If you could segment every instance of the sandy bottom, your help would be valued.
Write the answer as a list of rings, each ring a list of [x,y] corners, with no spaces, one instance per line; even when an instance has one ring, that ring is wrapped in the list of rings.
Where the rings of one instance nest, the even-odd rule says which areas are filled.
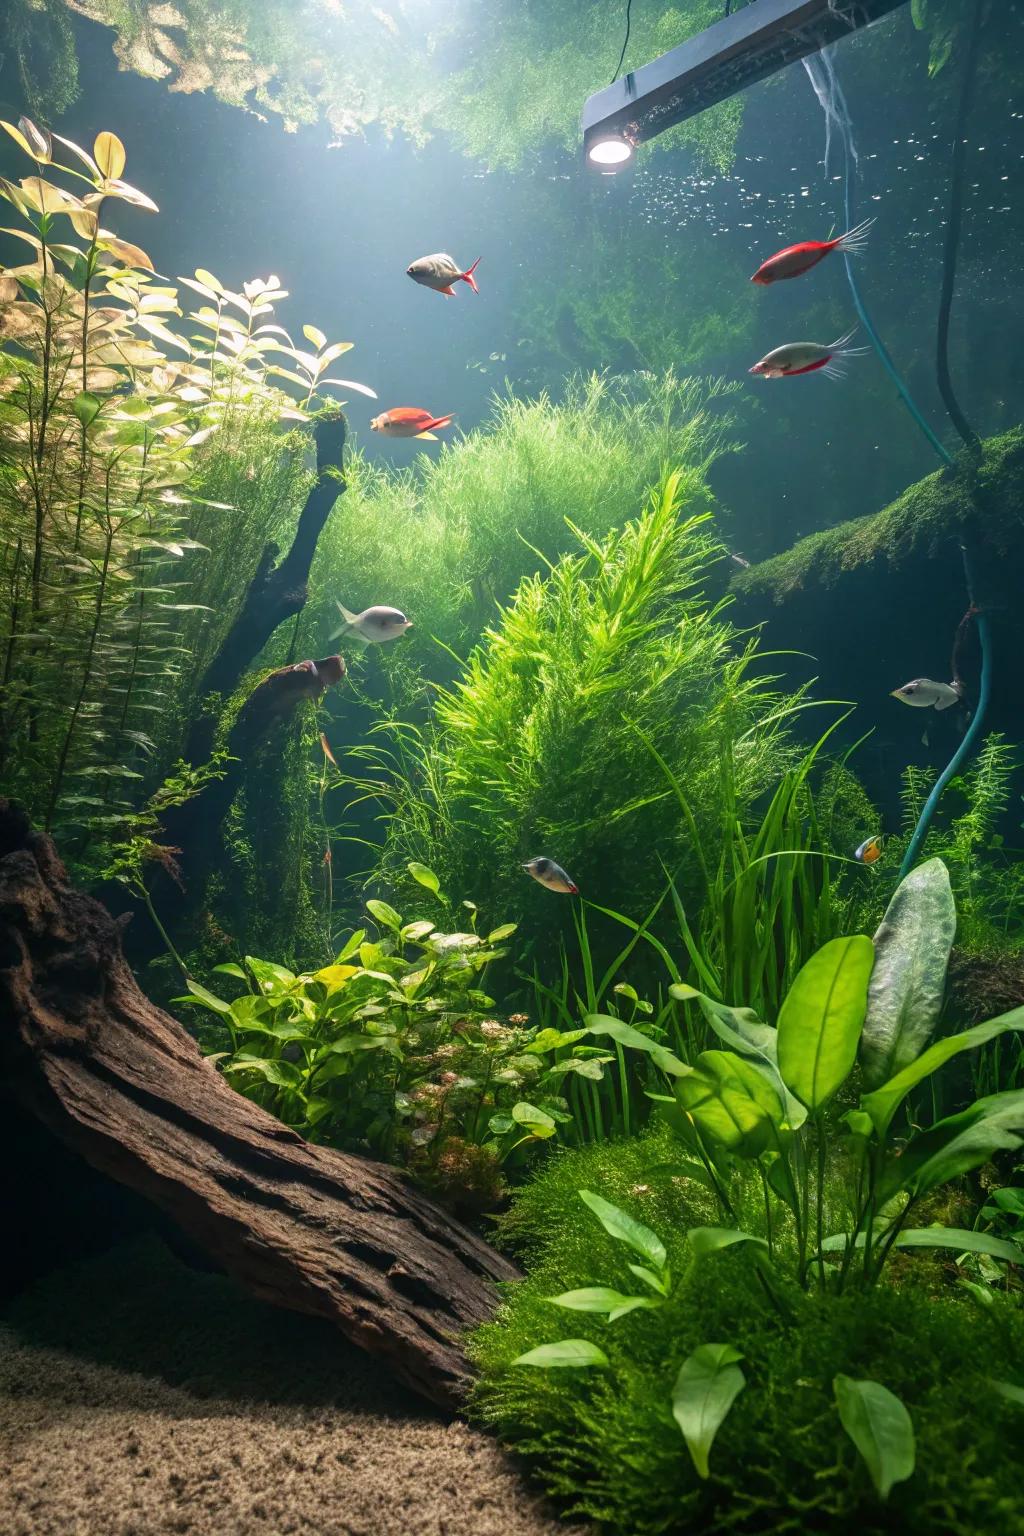
[[[251,1302],[221,1277],[197,1273],[174,1259],[156,1238],[147,1238],[50,1274],[8,1308],[0,1332],[0,1533],[4,1536],[207,1536],[556,1536],[583,1536],[554,1515],[526,1484],[515,1464],[487,1437],[420,1404],[324,1325]]]

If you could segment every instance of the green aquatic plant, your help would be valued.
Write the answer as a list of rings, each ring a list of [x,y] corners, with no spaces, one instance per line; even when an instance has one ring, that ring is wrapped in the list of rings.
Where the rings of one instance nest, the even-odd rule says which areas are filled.
[[[712,509],[708,470],[723,453],[731,451],[729,406],[737,391],[722,381],[681,379],[671,373],[634,380],[593,374],[568,378],[557,402],[544,392],[532,400],[497,395],[489,421],[471,435],[404,471],[368,466],[356,456],[347,468],[348,491],[320,539],[302,631],[324,637],[337,628],[337,600],[354,611],[385,597],[412,617],[415,628],[375,666],[357,674],[369,697],[382,707],[421,713],[435,681],[448,681],[524,578],[579,547],[572,527],[601,540],[633,514],[667,463],[678,467],[681,493],[691,513]],[[381,537],[387,542],[387,593],[381,594]]]
[[[21,100],[33,118],[58,118],[74,103],[79,93],[78,58],[72,20],[64,0],[8,0],[0,11],[0,63],[13,62],[16,66]]]
[[[203,1029],[203,1040],[237,1088],[313,1140],[374,1153],[406,1164],[423,1183],[459,1203],[478,1196],[497,1197],[502,1167],[519,1164],[528,1151],[555,1137],[573,1118],[563,1091],[569,1075],[599,1072],[611,1055],[585,1038],[583,1029],[568,1037],[529,1022],[525,1015],[493,1018],[494,1000],[482,989],[488,971],[506,953],[500,946],[516,929],[505,923],[483,937],[475,932],[475,914],[468,932],[441,931],[430,916],[405,922],[389,903],[371,898],[366,906],[379,934],[372,940],[364,927],[346,936],[332,964],[301,973],[247,955],[243,967],[231,961],[213,969],[246,982],[246,990],[230,1002],[191,978],[184,999],[214,1016],[215,1027]],[[418,865],[411,876],[438,915],[443,902],[434,873]]]
[[[177,288],[158,279],[148,252],[104,227],[120,203],[156,212],[148,196],[123,179],[126,151],[113,133],[99,133],[90,153],[25,119],[2,127],[34,165],[35,173],[0,187],[21,222],[13,234],[29,248],[30,260],[0,273],[0,633],[0,760],[5,788],[23,800],[46,827],[58,830],[72,857],[110,835],[137,804],[150,758],[174,759],[173,705],[190,657],[187,632],[205,607],[188,589],[192,561],[206,547],[189,526],[195,510],[232,512],[201,494],[202,450],[216,434],[230,453],[246,438],[244,419],[308,420],[314,392],[330,384],[329,363],[349,347],[307,327],[312,350],[299,349],[269,317],[284,293],[275,280],[253,280],[236,294],[205,271],[180,281],[204,301],[186,317],[198,332],[186,337],[173,327],[181,313]],[[302,389],[300,406],[276,386],[278,377]],[[204,520],[212,540],[229,532]]]
[[[779,1216],[792,1225],[797,1283],[840,1292],[850,1284],[876,1285],[893,1253],[904,1248],[939,1247],[986,1252],[1013,1264],[1021,1257],[1013,1246],[958,1229],[908,1227],[910,1216],[947,1183],[983,1163],[997,1151],[1024,1145],[1024,1094],[1014,1089],[981,1098],[902,1141],[897,1116],[901,1110],[916,1125],[923,1111],[908,1109],[918,1089],[950,1059],[1024,1027],[1024,1007],[928,1045],[940,1011],[954,923],[948,876],[938,860],[916,870],[899,889],[873,944],[865,935],[831,940],[805,963],[785,995],[774,1029],[749,1009],[725,1005],[683,983],[670,988],[673,998],[698,1008],[721,1044],[684,1063],[655,1039],[615,1030],[622,1043],[649,1056],[670,1090],[658,1095],[683,1143],[716,1194],[723,1219],[735,1225],[728,1184],[737,1162],[757,1168],[764,1194],[763,1231],[727,1238],[763,1246],[769,1263],[775,1256]],[[838,1214],[826,1204],[826,1170],[839,1160],[849,1168],[837,1234],[825,1230]],[[858,1104],[836,1121],[832,1101],[844,1099],[859,1055],[865,1085]],[[609,1031],[609,1021],[599,1016],[586,1021],[600,1039]]]
[[[506,1287],[497,1318],[475,1332],[470,1345],[480,1371],[471,1410],[528,1460],[535,1475],[566,1511],[611,1532],[650,1536],[701,1529],[766,1536],[789,1526],[829,1533],[859,1530],[882,1536],[897,1522],[916,1536],[929,1536],[938,1521],[975,1536],[1017,1497],[1016,1411],[991,1382],[1024,1380],[1024,1318],[997,1292],[981,1307],[924,1253],[892,1284],[842,1295],[802,1291],[779,1278],[783,1318],[761,1287],[750,1244],[698,1253],[716,1210],[714,1196],[693,1174],[665,1172],[679,1157],[666,1126],[639,1137],[556,1154],[535,1169],[497,1220],[498,1240],[519,1256],[527,1278]],[[871,1467],[843,1425],[837,1397],[848,1390],[840,1379],[875,1382],[905,1404],[917,1446],[913,1478],[895,1482],[884,1502]],[[707,1362],[710,1368],[738,1365],[746,1382],[717,1426],[702,1478],[672,1407],[683,1366],[698,1350],[725,1341],[742,1360]],[[538,1369],[512,1362],[568,1333],[605,1357],[607,1365]],[[606,1313],[553,1304],[598,1282],[627,1296],[637,1294],[660,1304],[633,1309],[609,1324]],[[732,1189],[740,1224],[753,1223],[761,1200],[756,1174],[739,1169]],[[626,1219],[614,1232],[580,1200],[579,1190],[591,1190]],[[668,1294],[662,1296],[637,1273],[669,1274]],[[707,1451],[712,1415],[693,1440]],[[643,1232],[644,1256],[622,1237]]]
[[[361,791],[382,801],[385,836],[377,877],[399,883],[410,858],[436,867],[446,888],[467,890],[481,907],[507,905],[510,881],[518,881],[517,918],[529,938],[555,929],[559,901],[517,872],[524,860],[542,851],[565,862],[583,892],[608,892],[619,909],[645,910],[665,886],[659,858],[686,890],[696,881],[700,860],[715,856],[723,814],[742,819],[788,760],[784,706],[771,691],[771,679],[754,674],[755,642],[732,631],[723,604],[703,597],[703,586],[720,551],[708,529],[706,513],[687,513],[684,476],[668,474],[641,515],[601,540],[573,527],[580,553],[562,557],[546,574],[527,577],[450,688],[437,689],[433,723],[423,730],[389,721],[352,755],[366,766]],[[684,822],[657,760],[661,756],[693,804],[693,824]],[[723,784],[732,799],[723,809]]]

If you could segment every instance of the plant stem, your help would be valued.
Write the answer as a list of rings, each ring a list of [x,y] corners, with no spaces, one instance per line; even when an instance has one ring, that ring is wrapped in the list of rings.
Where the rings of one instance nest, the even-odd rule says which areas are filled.
[[[823,1290],[826,1282],[825,1262],[823,1249],[824,1231],[824,1191],[826,1156],[825,1135],[822,1115],[820,1111],[816,1119],[817,1140],[816,1224],[816,1236],[820,1284]]]
[[[155,927],[171,958],[178,968],[183,979],[187,982],[189,978],[188,972],[183,960],[177,951],[156,912],[145,884],[140,881],[138,888],[149,916]]]

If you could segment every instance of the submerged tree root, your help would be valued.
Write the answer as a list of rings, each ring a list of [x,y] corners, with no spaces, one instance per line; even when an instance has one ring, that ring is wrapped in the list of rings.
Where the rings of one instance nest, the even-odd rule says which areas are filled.
[[[23,812],[0,799],[0,1072],[7,1092],[90,1165],[151,1200],[255,1296],[287,1308],[329,1319],[352,1341],[381,1359],[408,1386],[443,1408],[457,1407],[471,1376],[460,1335],[494,1312],[495,1282],[515,1277],[512,1265],[405,1183],[388,1167],[312,1145],[231,1089],[179,1024],[143,997],[122,954],[120,927],[97,901],[74,890],[49,838],[32,830]]]

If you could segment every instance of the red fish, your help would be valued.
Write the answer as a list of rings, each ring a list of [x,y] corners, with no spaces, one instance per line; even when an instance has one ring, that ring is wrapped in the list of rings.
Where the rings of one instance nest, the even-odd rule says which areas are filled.
[[[453,414],[435,418],[428,410],[406,407],[399,407],[384,412],[370,421],[371,430],[390,437],[422,437],[433,438],[434,429],[440,429],[450,424],[453,419]]]
[[[869,218],[849,231],[830,241],[808,241],[793,245],[778,252],[764,262],[750,280],[761,285],[769,285],[776,281],[793,278],[808,271],[832,251],[839,250],[849,254],[856,254],[864,249],[869,230],[875,220]]]

